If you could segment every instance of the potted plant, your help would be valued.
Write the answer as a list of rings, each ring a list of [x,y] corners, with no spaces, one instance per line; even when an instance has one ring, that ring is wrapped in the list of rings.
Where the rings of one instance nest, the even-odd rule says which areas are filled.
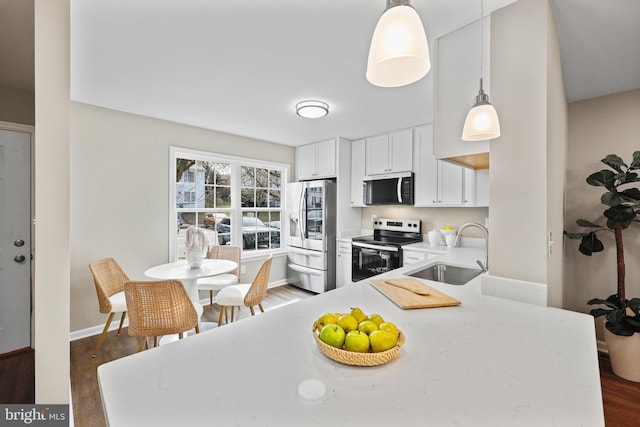
[[[590,314],[596,317],[605,316],[605,339],[607,343],[613,371],[617,375],[632,381],[640,382],[640,298],[627,299],[625,291],[625,264],[622,231],[629,230],[634,222],[640,222],[637,218],[640,213],[640,190],[637,185],[640,180],[637,172],[640,168],[640,151],[635,151],[630,165],[625,164],[619,156],[610,154],[600,161],[610,168],[591,174],[585,181],[592,186],[603,186],[606,190],[599,201],[606,206],[604,212],[606,227],[580,218],[575,222],[582,227],[590,228],[590,231],[573,233],[565,231],[565,235],[572,239],[580,239],[579,252],[590,257],[595,252],[603,252],[604,244],[596,235],[601,232],[613,233],[615,239],[617,259],[617,292],[604,299],[595,298],[588,301],[588,305],[599,305],[605,307],[592,309]]]

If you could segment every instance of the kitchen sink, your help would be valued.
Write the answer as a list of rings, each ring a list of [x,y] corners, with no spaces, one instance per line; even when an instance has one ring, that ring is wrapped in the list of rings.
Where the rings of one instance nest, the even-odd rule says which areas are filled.
[[[474,268],[463,267],[442,263],[437,263],[409,274],[409,276],[415,277],[423,279],[436,281],[453,285],[463,285],[482,273],[482,270]]]

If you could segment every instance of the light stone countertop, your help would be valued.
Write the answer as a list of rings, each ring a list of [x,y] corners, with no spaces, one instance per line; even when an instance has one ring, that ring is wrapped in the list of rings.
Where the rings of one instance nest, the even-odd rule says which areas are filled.
[[[101,365],[98,374],[105,412],[111,426],[173,426],[177,425],[300,426],[509,426],[604,426],[602,402],[593,318],[585,314],[528,304],[480,294],[480,276],[462,287],[432,282],[428,284],[462,301],[461,306],[403,311],[365,281],[329,292],[173,343]],[[356,306],[396,323],[407,337],[397,359],[379,367],[349,367],[330,360],[318,350],[311,335],[311,324],[324,312],[346,311]],[[384,274],[379,277],[399,277],[437,261],[476,267],[475,260],[485,257],[483,248],[443,248],[427,260]],[[326,393],[320,401],[306,402],[297,393],[297,386],[306,379],[317,379],[326,385]]]

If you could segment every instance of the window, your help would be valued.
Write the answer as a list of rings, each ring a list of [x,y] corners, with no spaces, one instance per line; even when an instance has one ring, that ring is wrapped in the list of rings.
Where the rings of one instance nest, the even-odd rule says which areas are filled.
[[[172,200],[170,218],[175,218],[171,225],[170,248],[170,259],[185,259],[184,236],[187,228],[192,224],[205,229],[210,244],[231,244],[243,247],[243,253],[276,250],[280,248],[281,218],[283,214],[283,182],[287,182],[288,165],[183,149],[171,148],[171,176],[176,178],[172,179],[170,191]],[[234,226],[241,223],[241,227]]]

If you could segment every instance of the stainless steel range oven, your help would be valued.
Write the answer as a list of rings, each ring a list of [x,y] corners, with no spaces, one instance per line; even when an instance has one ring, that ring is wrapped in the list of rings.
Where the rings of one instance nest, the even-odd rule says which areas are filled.
[[[375,219],[373,225],[373,235],[356,237],[352,238],[352,280],[356,282],[389,271],[402,267],[402,246],[408,244],[422,241],[421,226],[421,220],[393,219]]]

